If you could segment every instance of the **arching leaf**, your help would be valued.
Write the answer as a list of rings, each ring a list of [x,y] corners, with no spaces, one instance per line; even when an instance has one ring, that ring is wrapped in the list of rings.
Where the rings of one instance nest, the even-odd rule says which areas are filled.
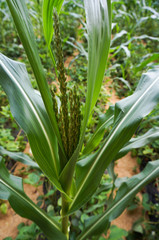
[[[125,183],[124,181],[118,190],[115,198],[111,205],[108,208],[106,212],[100,215],[96,216],[94,220],[92,220],[82,232],[77,239],[78,240],[84,240],[91,236],[97,236],[99,235],[106,230],[106,227],[108,224],[110,222],[121,214],[128,205],[130,201],[137,193],[141,189],[150,182],[152,181],[159,176],[159,160],[157,160],[153,162],[149,162],[145,169],[140,173],[128,179],[126,179]]]
[[[12,113],[17,122],[26,133],[28,137],[33,155],[39,166],[46,175],[57,187],[61,189],[60,185],[58,182],[58,177],[60,170],[60,166],[58,154],[58,149],[57,140],[55,135],[44,105],[41,96],[35,92],[35,91],[32,87],[28,77],[26,69],[24,64],[13,61],[1,54],[0,57],[0,83],[7,95],[10,103]]]
[[[35,168],[39,168],[38,164],[32,160],[29,156],[21,152],[11,152],[5,149],[1,146],[0,147],[0,155],[2,156],[6,155],[10,157],[11,159],[15,159],[14,160],[22,163]]]
[[[151,129],[146,133],[142,135],[135,138],[132,138],[119,152],[116,156],[115,159],[116,160],[123,157],[124,156],[130,151],[133,149],[139,148],[151,143],[156,140],[159,139],[159,127],[155,127]]]
[[[57,221],[50,217],[33,202],[29,198],[24,192],[23,187],[22,179],[18,177],[9,174],[2,160],[0,158],[0,199],[7,200],[9,200],[10,204],[15,211],[22,217],[29,219],[33,221],[38,225],[48,238],[50,240],[54,239],[61,240],[66,240],[66,239],[65,235],[61,232],[61,227],[59,223]]]

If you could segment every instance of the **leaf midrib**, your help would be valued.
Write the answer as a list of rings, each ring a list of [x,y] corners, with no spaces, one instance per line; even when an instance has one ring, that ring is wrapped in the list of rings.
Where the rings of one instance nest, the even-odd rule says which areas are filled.
[[[44,214],[43,214],[42,210],[37,208],[36,205],[35,205],[30,201],[29,201],[21,194],[9,185],[4,181],[1,179],[0,178],[0,183],[1,183],[8,188],[19,197],[22,199],[23,199],[23,201],[27,202],[32,207],[40,214],[55,227],[60,231],[61,231],[61,230],[58,225],[57,225],[49,218]]]

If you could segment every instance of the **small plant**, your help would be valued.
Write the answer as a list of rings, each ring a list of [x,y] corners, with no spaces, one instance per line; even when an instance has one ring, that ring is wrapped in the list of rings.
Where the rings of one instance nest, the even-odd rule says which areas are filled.
[[[41,209],[28,198],[23,189],[22,179],[12,175],[8,172],[1,158],[0,165],[0,198],[9,201],[12,207],[18,214],[35,222],[49,239],[66,240],[71,236],[70,229],[70,216],[88,202],[96,191],[102,191],[98,188],[106,168],[114,180],[112,162],[124,155],[137,145],[143,146],[158,137],[154,133],[156,129],[151,130],[144,135],[137,138],[131,139],[142,119],[149,114],[159,101],[159,68],[152,69],[143,75],[134,94],[110,107],[100,120],[96,130],[85,146],[84,142],[86,129],[90,115],[98,97],[105,71],[111,37],[111,0],[84,0],[84,6],[86,13],[88,40],[88,62],[87,91],[83,115],[81,117],[80,99],[76,88],[68,90],[65,73],[59,28],[58,17],[64,0],[43,0],[43,21],[44,33],[48,49],[60,86],[60,93],[57,97],[55,92],[50,89],[39,57],[35,39],[27,8],[24,0],[7,0],[8,5],[21,40],[37,81],[39,91],[34,90],[29,80],[26,69],[24,64],[12,60],[1,54],[0,59],[0,83],[8,96],[13,116],[27,135],[36,164],[25,155],[21,155],[22,160],[38,166],[49,180],[61,192],[61,207],[60,216],[52,216]],[[113,199],[114,181],[112,186],[112,192],[102,213],[88,217],[83,221],[84,229],[72,238],[79,240],[99,238],[101,234],[109,229],[110,222],[119,216],[140,189],[159,175],[159,159],[148,164],[142,172],[129,179],[122,180],[115,197]],[[111,125],[111,129],[100,145],[99,144],[103,137],[105,132]],[[54,32],[54,42],[52,40]]]
[[[0,213],[5,214],[7,213],[8,208],[7,204],[3,201],[1,199],[0,204]]]
[[[38,236],[40,232],[40,230],[36,224],[34,223],[30,224],[32,225],[27,226],[26,227],[24,223],[22,223],[18,225],[17,230],[18,228],[18,233],[16,238],[14,239],[17,240],[22,240],[20,239],[26,240],[30,240],[37,239]],[[8,238],[2,239],[5,240],[14,240],[10,237],[6,237]],[[45,238],[40,238],[43,239]]]

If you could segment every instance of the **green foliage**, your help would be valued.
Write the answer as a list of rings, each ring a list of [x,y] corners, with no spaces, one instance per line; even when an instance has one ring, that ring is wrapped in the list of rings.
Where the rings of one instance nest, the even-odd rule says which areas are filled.
[[[144,117],[148,115],[159,102],[158,77],[159,69],[156,67],[148,71],[142,76],[134,93],[127,98],[120,101],[96,121],[97,126],[87,144],[85,144],[85,135],[88,130],[87,126],[91,126],[92,111],[97,101],[105,72],[111,38],[111,23],[112,13],[110,0],[103,1],[85,0],[84,5],[87,24],[81,23],[87,31],[81,30],[82,39],[86,36],[88,43],[88,54],[80,43],[75,45],[80,52],[77,63],[81,65],[84,55],[88,61],[88,69],[84,59],[83,68],[77,70],[76,76],[73,74],[77,69],[67,70],[77,82],[67,84],[72,90],[74,85],[80,86],[81,80],[83,86],[81,99],[78,98],[76,91],[69,90],[66,86],[66,72],[64,68],[64,60],[56,13],[52,19],[53,8],[57,9],[58,15],[62,11],[63,15],[68,15],[69,8],[66,2],[61,11],[63,1],[43,1],[43,22],[44,34],[46,42],[38,40],[38,35],[42,29],[40,10],[41,3],[29,1],[26,6],[25,1],[15,0],[7,1],[8,5],[22,43],[32,69],[29,68],[29,76],[24,64],[9,59],[2,54],[0,56],[0,82],[9,99],[12,113],[18,123],[26,133],[29,141],[36,164],[28,156],[18,153],[13,153],[1,147],[1,155],[7,155],[18,161],[24,162],[42,170],[38,172],[30,172],[24,182],[34,185],[40,184],[41,171],[44,173],[46,181],[55,186],[58,190],[50,187],[49,192],[38,198],[38,205],[34,204],[24,193],[22,179],[12,175],[8,172],[1,158],[0,163],[0,198],[8,200],[13,208],[18,214],[35,222],[49,239],[55,238],[60,240],[65,239],[81,239],[94,238],[99,239],[102,233],[108,230],[111,221],[119,216],[141,188],[159,176],[159,160],[153,161],[140,173],[129,179],[123,179],[114,198],[112,193],[116,187],[114,183],[113,161],[139,145],[143,146],[158,138],[157,127],[137,138],[131,139]],[[157,37],[148,35],[138,35],[138,21],[134,27],[134,22],[130,19],[138,19],[131,15],[127,2],[120,1],[113,13],[114,18],[119,23],[114,25],[113,34],[115,34],[111,44],[110,66],[112,59],[123,57],[119,65],[111,68],[119,67],[119,75],[114,76],[131,89],[132,82],[127,82],[132,70],[137,73],[152,60],[157,59],[156,55],[150,55],[136,68],[130,69],[136,60],[135,50],[132,43],[144,40],[149,47],[150,40],[158,43]],[[34,225],[29,227],[21,226],[19,232],[19,238],[27,239],[36,237],[33,232],[38,228]],[[61,93],[55,97],[55,92],[51,93],[49,83],[55,80],[57,75]],[[120,239],[128,234],[125,231],[112,227],[110,237]],[[6,104],[0,113],[5,117],[12,118]],[[107,167],[112,180],[106,177],[104,183],[100,183]],[[80,6],[80,14],[83,14],[83,8],[80,1],[71,2],[72,6]],[[35,26],[37,22],[37,16],[39,16],[38,29],[35,37],[31,19]],[[139,13],[142,20],[142,12],[153,11],[144,4],[144,10]],[[39,208],[46,201],[47,203],[47,213]],[[72,39],[64,38],[64,42],[74,46]],[[51,58],[47,63],[46,46],[49,51]],[[120,28],[125,21],[129,27],[125,30]],[[110,199],[106,199],[105,194],[111,189]],[[31,3],[37,10],[35,17],[32,11]],[[138,50],[145,52],[143,45],[139,44]],[[78,122],[81,112],[83,116],[82,124]],[[132,6],[136,10],[136,1],[133,1]],[[145,148],[147,155],[153,151]],[[71,232],[69,232],[69,218],[71,223]],[[77,19],[82,16],[71,14]],[[2,10],[7,5],[3,2]],[[34,74],[37,84],[32,79]],[[35,91],[34,87],[38,87],[39,91]],[[122,22],[118,21],[122,15]],[[41,50],[39,56],[38,46]],[[138,36],[133,36],[136,31]],[[56,198],[59,190],[60,195]],[[117,40],[119,44],[115,47]],[[130,62],[130,58],[133,51],[132,58]],[[51,60],[53,64],[50,68]],[[138,226],[138,231],[142,230]]]
[[[8,207],[6,203],[4,202],[2,203],[0,203],[0,211],[2,214],[6,214],[8,209]]]
[[[28,218],[38,224],[42,231],[47,235],[48,239],[52,239],[52,235],[62,240],[62,239],[66,239],[65,235],[61,232],[60,231],[60,227],[56,220],[51,218],[42,210],[35,205],[27,196],[24,192],[23,189],[22,179],[12,175],[10,175],[5,166],[2,160],[0,160],[0,170],[1,168],[0,175],[0,185],[1,199],[5,200],[9,199],[9,201],[14,210],[21,216],[27,218]]]
[[[113,1],[113,38],[111,46],[110,67],[110,74],[113,79],[113,82],[116,90],[120,97],[124,95],[126,96],[132,93],[138,83],[140,75],[143,70],[145,71],[151,67],[155,66],[157,64],[158,60],[159,41],[157,32],[159,28],[158,13],[158,6],[154,4],[147,1]]]
[[[23,239],[26,240],[31,240],[36,239],[39,233],[39,229],[36,224],[32,224],[29,226],[25,226],[22,222],[18,227],[18,231],[19,231],[17,236],[16,239],[17,240]]]
[[[122,240],[124,236],[125,237],[126,237],[128,233],[126,233],[128,232],[124,230],[119,228],[116,226],[112,225],[110,228],[110,237],[109,235],[108,240]]]
[[[105,212],[97,216],[94,216],[94,219],[91,219],[85,230],[82,232],[78,238],[80,240],[84,239],[89,236],[93,235],[98,236],[105,230],[108,225],[109,222],[118,217],[125,208],[125,206],[129,204],[130,200],[135,196],[138,191],[138,190],[147,180],[149,183],[149,178],[153,175],[153,171],[156,175],[157,178],[158,174],[158,170],[155,168],[158,164],[156,160],[155,164],[156,166],[153,166],[153,164],[149,163],[146,168],[142,172],[137,175],[136,175],[131,178],[123,180],[123,182],[118,190],[118,191],[114,200],[109,206]]]
[[[0,102],[1,106],[0,111],[0,144],[1,146],[5,146],[8,150],[13,151],[23,151],[25,147],[26,142],[24,140],[25,134],[20,130],[18,126],[15,122],[10,110],[10,107],[6,98],[6,96],[2,89],[0,88],[1,99]],[[15,137],[19,131],[18,137],[17,135],[16,139]],[[6,127],[7,125],[7,129]]]
[[[36,224],[34,223],[28,226],[24,226],[26,225],[23,223],[22,223],[18,225],[18,234],[16,238],[14,239],[17,240],[22,240],[20,239],[29,240],[33,240],[37,239],[37,238],[39,234],[40,230]],[[4,239],[2,240],[12,240],[12,238],[10,237],[8,237]]]
[[[11,129],[2,129],[0,133],[0,145],[5,146],[8,150],[12,151],[16,151],[18,148],[19,143],[14,141],[14,138],[11,134]]]
[[[38,174],[34,173],[30,173],[29,175],[28,173],[28,178],[24,179],[24,183],[25,183],[37,186],[39,181],[40,181],[40,176]]]
[[[5,149],[1,146],[0,147],[0,155],[4,157],[5,156],[7,156],[16,161],[18,161],[27,165],[35,168],[39,168],[39,166],[27,155],[23,153],[19,152],[11,152]]]

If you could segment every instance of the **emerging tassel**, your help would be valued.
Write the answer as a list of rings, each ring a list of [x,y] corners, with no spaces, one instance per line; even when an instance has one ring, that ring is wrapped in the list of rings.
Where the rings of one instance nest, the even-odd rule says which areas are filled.
[[[58,108],[55,96],[55,94],[52,89],[52,94],[53,106],[56,117],[58,124],[65,152],[68,159],[71,157],[78,144],[80,135],[81,116],[80,107],[80,102],[79,97],[77,94],[77,90],[74,86],[74,89],[72,90],[67,89],[66,74],[65,72],[64,61],[60,31],[58,15],[56,11],[54,11],[54,45],[58,75],[58,79],[60,86],[60,95],[61,105],[59,115],[58,112]]]

